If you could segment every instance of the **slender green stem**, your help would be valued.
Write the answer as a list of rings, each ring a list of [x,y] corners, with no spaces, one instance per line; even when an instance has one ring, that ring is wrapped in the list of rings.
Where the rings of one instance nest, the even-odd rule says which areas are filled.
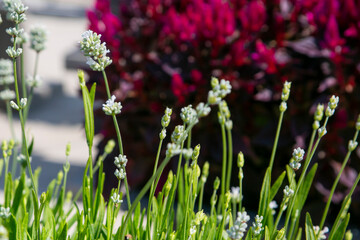
[[[272,169],[274,161],[279,139],[281,127],[283,119],[284,113],[284,111],[281,111],[280,114],[278,123],[277,127],[276,134],[272,151],[269,165],[270,169],[270,174],[272,171]]]
[[[284,198],[282,202],[283,203],[281,203],[277,217],[275,221],[275,223],[273,229],[273,234],[277,229],[277,227],[280,221],[282,215],[284,211],[284,207],[285,203],[284,202]]]
[[[228,150],[228,160],[227,169],[226,178],[227,176],[226,183],[226,190],[227,192],[230,188],[231,181],[232,167],[233,157],[232,134],[230,129],[228,129],[227,132]]]
[[[154,182],[153,182],[150,189],[150,193],[148,202],[147,215],[147,225],[146,227],[147,231],[146,231],[148,235],[148,239],[150,239],[150,224],[151,214],[150,216],[151,209],[152,197],[153,199],[155,189]],[[157,153],[154,167],[152,176],[154,176],[156,172],[160,155],[163,139],[160,139],[160,140]]]
[[[220,203],[218,209],[218,214],[220,210],[220,206],[222,207],[221,209],[223,209],[225,207],[223,203],[223,200],[225,195],[226,179],[226,169],[227,151],[226,134],[225,129],[225,125],[223,124],[221,124],[222,142],[223,149],[222,164],[222,168],[221,187],[221,193],[219,201]]]
[[[104,70],[102,70],[102,74],[103,76],[106,89],[106,93],[109,100],[111,97],[109,86],[107,76]]]
[[[343,172],[347,164],[349,159],[352,152],[351,148],[350,150],[349,148],[348,151],[346,155],[340,170],[332,186],[331,191],[326,204],[321,220],[320,225],[319,225],[321,230],[323,227],[327,216],[331,201],[338,183]],[[353,141],[355,142],[358,136],[359,131],[356,131],[354,136]]]
[[[125,235],[125,231],[126,229],[127,223],[133,211],[139,202],[143,197],[149,189],[155,178],[163,172],[163,170],[170,160],[171,158],[167,156],[164,160],[160,165],[155,174],[150,178],[137,196],[126,215],[125,219],[121,227],[120,232],[120,238],[118,239],[124,239]]]
[[[202,210],[203,198],[204,190],[205,182],[201,182],[201,185],[199,198],[198,207],[198,211]]]
[[[25,123],[26,123],[28,115],[29,110],[32,102],[34,91],[34,86],[31,86],[26,108],[24,110],[24,115]],[[36,52],[35,61],[33,76],[33,80],[35,80],[37,74],[39,58],[40,52]],[[22,75],[23,92],[26,92],[26,87],[24,78]],[[26,97],[26,95],[23,96]]]
[[[26,99],[27,95],[27,92],[25,78],[24,56],[24,50],[20,57],[21,71],[21,80],[22,90],[22,94]],[[23,44],[21,44],[20,47],[21,48],[23,49]]]
[[[240,176],[239,177],[239,199],[240,197],[239,202],[239,207],[238,211],[242,212],[242,198],[243,198],[242,194],[242,190],[243,176],[243,171],[241,167],[240,167],[239,171],[241,171],[238,173],[242,175]]]

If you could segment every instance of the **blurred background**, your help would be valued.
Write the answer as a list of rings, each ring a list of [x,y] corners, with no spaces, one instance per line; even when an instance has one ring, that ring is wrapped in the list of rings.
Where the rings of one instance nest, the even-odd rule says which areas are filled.
[[[78,43],[82,34],[87,28],[86,9],[92,6],[92,1],[82,0],[33,0],[24,2],[30,7],[27,13],[27,20],[24,24],[25,32],[35,25],[43,25],[48,33],[46,45],[46,49],[40,53],[38,74],[42,77],[42,85],[36,89],[28,120],[27,127],[28,134],[35,137],[32,165],[42,168],[39,184],[39,191],[44,191],[51,180],[56,177],[65,162],[65,146],[69,142],[73,145],[69,159],[71,166],[69,174],[70,181],[68,187],[75,192],[81,185],[83,172],[87,159],[87,147],[83,127],[83,113],[82,100],[79,95],[77,72],[78,64],[85,64],[84,58],[78,59],[82,55],[75,54],[78,48]],[[4,104],[0,112],[0,126],[1,140],[10,140],[11,134]],[[10,45],[10,37],[5,33],[5,29],[9,27],[8,22],[4,22],[0,26],[0,43],[1,49],[0,58],[8,58],[4,50]],[[35,53],[27,44],[24,50],[26,75],[32,75],[34,70]],[[17,114],[14,111],[16,136],[21,140],[21,130]],[[6,15],[1,11],[3,22],[6,18]]]
[[[29,14],[25,27],[38,23],[46,25],[49,33],[47,48],[40,56],[39,73],[44,80],[42,87],[38,88],[29,117],[28,131],[35,136],[33,166],[42,166],[44,183],[53,178],[64,162],[65,145],[70,141],[72,146],[69,186],[74,189],[81,184],[81,178],[86,158],[86,145],[82,125],[83,117],[82,106],[75,69],[86,67],[77,46],[81,33],[88,28],[100,34],[110,50],[113,64],[106,69],[112,92],[123,104],[123,113],[118,117],[124,141],[124,149],[130,161],[127,168],[130,185],[134,189],[140,188],[151,173],[160,129],[160,119],[166,106],[171,106],[177,115],[183,106],[206,100],[211,75],[232,81],[233,93],[227,98],[234,124],[234,155],[243,150],[246,157],[244,204],[250,208],[256,208],[261,184],[259,174],[263,174],[268,163],[275,133],[282,85],[286,80],[293,83],[275,162],[273,178],[278,176],[290,159],[293,148],[298,147],[306,148],[310,137],[314,111],[318,103],[326,103],[332,94],[340,96],[340,104],[328,127],[328,132],[312,162],[319,162],[319,169],[307,203],[307,210],[314,212],[322,206],[347,150],[347,142],[353,135],[355,122],[360,111],[360,0],[354,0],[191,0],[125,0],[121,1],[99,0],[92,1],[68,0],[48,1],[29,1]],[[200,162],[210,161],[211,176],[219,175],[221,154],[220,131],[217,123],[216,110],[194,129],[193,144],[202,144]],[[356,149],[344,173],[334,199],[334,212],[352,184],[360,168],[360,151]],[[107,141],[116,137],[111,120],[98,108],[96,112],[97,154],[101,154]],[[107,100],[102,75],[88,70],[88,84],[97,83],[97,98],[99,104]],[[105,161],[106,181],[105,196],[116,182],[114,175],[113,157],[118,154],[117,150]],[[352,205],[352,219],[360,219],[360,192],[357,188]],[[1,138],[10,136],[5,113],[1,111],[0,120]],[[28,71],[32,72],[33,54],[27,50],[26,55]],[[180,119],[175,116],[170,127],[180,123]],[[234,185],[238,170],[234,168]],[[213,178],[208,180],[210,191]],[[313,221],[319,221],[315,214]]]

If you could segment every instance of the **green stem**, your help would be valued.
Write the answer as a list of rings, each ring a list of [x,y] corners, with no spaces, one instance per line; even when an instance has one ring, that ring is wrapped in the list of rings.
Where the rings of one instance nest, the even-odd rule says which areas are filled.
[[[243,176],[240,176],[239,179],[239,198],[240,196],[239,203],[239,207],[238,211],[242,212],[242,190]],[[240,166],[240,170],[238,170],[242,172],[239,174],[243,175],[243,171],[241,167]]]
[[[127,223],[132,213],[137,205],[149,189],[151,186],[151,185],[157,176],[161,174],[163,170],[170,160],[171,158],[167,156],[164,160],[160,165],[155,174],[150,178],[137,196],[126,215],[125,219],[121,227],[120,232],[120,238],[118,239],[124,239],[125,235],[125,231],[126,229]]]
[[[218,214],[220,210],[220,206],[221,206],[223,210],[224,207],[223,200],[224,199],[225,191],[226,166],[227,154],[227,147],[226,138],[225,125],[223,124],[221,124],[222,142],[223,149],[222,164],[222,168],[221,187],[221,193],[219,201]]]
[[[24,115],[25,123],[26,123],[28,115],[29,110],[31,105],[34,92],[34,87],[32,86],[31,85],[29,97],[28,98],[27,105],[24,111]],[[37,74],[38,68],[39,56],[39,52],[36,52],[35,61],[33,76],[33,80],[35,80]],[[25,78],[22,74],[22,78],[23,92],[27,93],[26,92],[26,86],[24,78]],[[26,94],[23,96],[26,97]]]
[[[233,158],[232,139],[232,134],[230,129],[227,130],[228,144],[228,162],[227,169],[226,190],[227,192],[230,188],[231,181],[232,167]]]
[[[346,166],[352,152],[352,151],[353,150],[349,149],[346,155],[340,170],[337,176],[335,181],[332,186],[330,194],[327,201],[326,206],[323,213],[320,224],[320,229],[323,229],[324,224],[327,216],[331,201],[338,183],[343,172],[345,167]],[[354,136],[353,141],[355,142],[358,136],[359,131],[356,131]]]
[[[151,214],[150,216],[151,209],[151,205],[154,194],[155,189],[154,182],[153,182],[150,189],[150,193],[148,202],[147,215],[147,222],[146,231],[148,235],[148,239],[152,238],[150,236],[150,229],[151,228],[150,224]],[[160,139],[160,140],[157,153],[154,167],[152,176],[154,176],[155,175],[158,164],[159,159],[162,145],[163,139]]]
[[[204,188],[205,182],[201,182],[200,194],[199,196],[198,211],[201,211],[202,209],[203,200]]]
[[[279,139],[281,127],[283,119],[284,113],[284,111],[281,111],[280,114],[278,123],[277,127],[276,134],[272,151],[269,165],[270,169],[270,174],[272,171],[272,169],[274,161]]]

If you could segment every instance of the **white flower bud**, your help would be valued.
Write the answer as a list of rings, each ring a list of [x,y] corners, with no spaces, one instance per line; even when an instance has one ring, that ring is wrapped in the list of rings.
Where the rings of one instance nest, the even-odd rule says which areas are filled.
[[[103,104],[102,110],[104,111],[106,115],[115,115],[121,113],[121,111],[122,107],[121,102],[115,102],[116,97],[113,94],[111,98],[112,99],[108,99],[105,104]]]
[[[280,112],[285,112],[287,108],[287,104],[284,100],[283,103],[282,101],[279,107]]]
[[[350,140],[348,144],[348,150],[350,151],[354,151],[356,148],[358,144],[358,142],[356,141]]]
[[[160,140],[163,140],[166,136],[166,129],[162,129],[162,130],[159,135]]]
[[[327,131],[325,127],[322,127],[318,129],[318,134],[320,138],[324,136],[325,134],[326,136]]]
[[[20,109],[18,105],[13,101],[10,101],[10,105],[13,109],[18,110]]]
[[[21,98],[20,103],[20,108],[22,109],[26,107],[27,103],[27,98]]]

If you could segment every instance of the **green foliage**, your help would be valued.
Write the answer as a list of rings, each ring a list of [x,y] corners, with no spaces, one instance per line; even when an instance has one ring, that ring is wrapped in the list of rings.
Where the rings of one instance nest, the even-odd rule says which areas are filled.
[[[45,192],[38,196],[37,189],[40,168],[33,173],[31,169],[30,159],[33,150],[34,138],[27,145],[26,140],[25,123],[22,119],[23,145],[22,150],[26,157],[19,176],[13,175],[8,169],[9,160],[16,161],[17,155],[12,156],[13,141],[2,143],[2,158],[0,162],[0,171],[5,164],[4,183],[4,197],[0,210],[0,223],[6,230],[5,236],[10,239],[29,240],[69,240],[97,239],[110,240],[114,239],[167,240],[177,239],[184,240],[217,240],[221,239],[272,240],[294,239],[300,240],[303,234],[300,225],[300,218],[317,170],[317,162],[308,170],[310,163],[322,136],[326,133],[326,124],[336,108],[338,99],[334,97],[330,98],[329,107],[325,112],[326,117],[321,128],[315,129],[313,136],[318,132],[316,142],[312,136],[308,148],[308,152],[299,175],[297,174],[303,157],[303,150],[296,149],[290,159],[290,163],[279,176],[273,176],[272,169],[279,139],[283,116],[287,108],[286,101],[289,96],[291,83],[285,83],[283,95],[279,110],[280,114],[272,152],[267,170],[264,176],[260,193],[256,221],[248,228],[250,217],[242,203],[242,190],[244,161],[243,155],[239,152],[239,190],[229,190],[233,163],[233,154],[231,130],[232,126],[231,116],[224,97],[231,92],[230,82],[213,78],[208,101],[193,109],[191,105],[183,109],[180,115],[184,124],[175,127],[167,146],[165,156],[161,155],[172,111],[167,109],[161,123],[162,126],[153,174],[132,202],[129,196],[126,174],[126,165],[127,159],[123,152],[120,131],[115,114],[120,113],[121,104],[114,102],[115,96],[110,99],[110,91],[107,86],[107,94],[109,98],[108,106],[116,130],[120,153],[115,162],[117,166],[118,187],[112,190],[110,200],[105,200],[102,194],[106,176],[103,170],[103,159],[112,151],[114,142],[96,162],[94,169],[92,151],[94,136],[94,104],[96,88],[94,83],[89,90],[85,84],[84,73],[79,70],[78,75],[83,98],[85,122],[85,132],[89,155],[83,176],[81,190],[73,197],[69,197],[66,189],[67,175],[70,167],[67,158],[70,153],[70,146],[66,146],[66,161],[57,178],[50,182]],[[213,185],[213,194],[210,199],[203,199],[203,193],[209,170],[207,164],[202,171],[198,163],[200,144],[192,148],[191,136],[193,127],[209,113],[211,104],[219,108],[218,117],[223,149],[222,154],[223,167],[221,177],[216,179]],[[350,219],[349,209],[352,195],[360,179],[360,173],[345,199],[329,234],[329,240],[343,239]],[[321,240],[326,232],[321,223],[314,227],[310,214],[306,212],[305,229],[305,237],[309,240]],[[175,174],[170,171],[163,186],[156,196],[155,191],[165,168],[172,160],[177,161],[178,167]],[[360,127],[359,117],[354,136],[344,161],[344,167],[357,144],[357,138]],[[278,195],[283,196],[275,221],[271,201]],[[127,199],[128,208],[120,211],[124,193]],[[140,202],[147,193],[149,195],[147,207],[142,207]],[[94,185],[94,170],[98,171],[96,189]],[[210,204],[210,211],[203,210],[205,204]],[[103,70],[105,84],[108,86],[105,70]],[[121,184],[125,185],[125,192],[121,192]],[[114,112],[110,111],[115,104],[117,108]],[[327,207],[324,211],[325,218],[328,212]],[[18,109],[21,120],[22,109]],[[277,179],[272,183],[272,176]]]

